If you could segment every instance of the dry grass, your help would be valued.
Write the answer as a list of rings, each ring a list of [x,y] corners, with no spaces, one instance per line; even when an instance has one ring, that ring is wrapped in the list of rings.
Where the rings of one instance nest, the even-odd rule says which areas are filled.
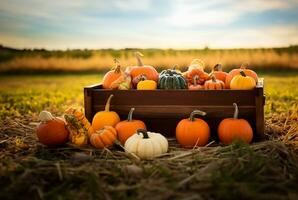
[[[226,69],[241,65],[243,63],[248,62],[252,68],[263,69],[280,69],[285,68],[298,69],[298,53],[296,52],[292,53],[284,51],[282,52],[278,52],[272,49],[256,49],[254,50],[207,50],[203,51],[193,50],[178,51],[172,50],[162,50],[150,52],[144,51],[145,56],[143,60],[145,64],[149,64],[159,68],[166,68],[174,66],[176,64],[181,67],[184,68],[189,65],[192,59],[196,58],[200,58],[204,60],[207,68],[211,68],[217,63],[222,63]],[[128,66],[135,65],[136,61],[133,55],[133,51],[127,51],[120,51],[116,54],[106,53],[102,53],[99,51],[94,51],[91,55],[93,56],[86,58],[64,57],[52,57],[46,58],[39,56],[33,56],[17,57],[9,61],[0,63],[0,72],[13,71],[11,72],[26,71],[104,71],[114,66],[113,61],[113,57],[119,57],[123,66]]]
[[[37,121],[37,113],[42,109],[47,109],[58,115],[62,113],[65,108],[66,104],[77,104],[82,105],[82,86],[99,81],[100,76],[91,75],[61,76],[17,76],[1,77],[0,86],[0,199],[65,199],[157,199],[273,199],[297,199],[298,175],[298,108],[297,104],[298,92],[296,85],[297,81],[297,75],[289,73],[280,75],[262,74],[265,78],[266,107],[266,133],[268,140],[248,145],[238,143],[228,146],[219,146],[216,142],[207,147],[190,150],[186,150],[179,147],[175,140],[171,139],[169,153],[152,160],[141,161],[124,152],[118,145],[111,149],[99,150],[89,147],[79,149],[69,145],[59,148],[47,148],[38,143],[35,134],[35,124],[31,123]]]

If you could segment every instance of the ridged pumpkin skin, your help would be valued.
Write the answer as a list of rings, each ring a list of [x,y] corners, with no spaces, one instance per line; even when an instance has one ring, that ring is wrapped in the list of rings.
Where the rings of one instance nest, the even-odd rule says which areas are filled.
[[[102,84],[104,89],[113,89],[112,87],[112,83],[119,79],[122,75],[123,77],[123,72],[121,71],[121,67],[118,61],[117,63],[115,59],[116,64],[116,68],[113,70],[108,71],[104,76],[103,79]]]
[[[157,83],[155,81],[151,80],[144,80],[140,81],[137,85],[137,90],[153,90],[157,89]]]
[[[235,108],[234,118],[227,118],[221,121],[218,127],[218,136],[220,141],[224,144],[228,145],[237,140],[240,140],[244,142],[249,143],[252,141],[253,137],[253,131],[250,125],[247,120],[243,119],[238,119],[238,109],[237,104],[233,104]]]
[[[175,70],[169,69],[165,70],[163,70],[160,74],[158,84],[158,88],[163,89],[187,89],[187,83],[183,76]]]
[[[133,120],[132,117],[133,111],[136,109],[132,108],[131,108],[130,112],[129,112],[127,120],[122,121],[117,124],[115,128],[117,131],[119,141],[124,145],[127,139],[135,133],[136,133],[138,129],[145,129],[146,131],[146,126],[144,122],[140,120]]]
[[[236,75],[232,80],[230,84],[230,88],[232,89],[239,90],[250,90],[255,88],[256,87],[256,83],[254,79],[252,77],[248,76],[243,72],[245,71],[240,71],[240,75]]]
[[[200,69],[193,69],[191,70],[186,72],[185,75],[186,78],[188,83],[193,84],[194,84],[194,81],[196,77],[197,84],[201,84],[202,85],[209,79],[209,75],[207,73]]]
[[[116,129],[111,126],[106,126],[92,134],[90,138],[90,143],[95,147],[100,149],[105,148],[111,147],[115,142],[117,138],[117,133]]]
[[[117,123],[120,122],[120,118],[118,114],[116,112],[112,111],[110,111],[110,102],[113,95],[110,95],[110,96],[107,101],[104,111],[100,111],[96,113],[94,117],[93,116],[92,126],[94,130],[95,131],[99,130],[105,126],[116,126]]]
[[[58,118],[53,118],[55,119],[46,122],[42,122],[38,125],[36,133],[40,143],[41,143],[47,146],[52,147],[59,146],[65,144],[68,140],[69,133],[67,129],[64,121]]]
[[[182,147],[187,148],[192,148],[196,146],[203,146],[207,144],[209,140],[210,136],[210,128],[208,124],[203,120],[202,119],[194,118],[195,113],[196,114],[204,115],[207,114],[203,112],[198,110],[196,110],[191,113],[190,118],[184,119],[179,122],[176,128],[176,138],[178,142]]]
[[[214,66],[212,74],[214,75],[216,79],[223,81],[225,83],[227,75],[229,74],[227,73],[223,71],[222,72],[222,68],[221,64],[218,64]]]
[[[215,78],[215,76],[212,76],[212,79],[205,82],[204,87],[207,90],[221,90],[225,88],[225,83],[222,81]]]
[[[244,71],[244,73],[248,76],[252,77],[255,81],[257,84],[258,80],[258,77],[256,73],[252,70],[244,68],[246,67],[244,66],[242,66],[238,69],[234,69],[229,72],[226,78],[226,83],[225,81],[226,87],[226,88],[230,88],[230,84],[232,80],[235,76],[240,74],[240,71]]]
[[[137,132],[127,139],[124,146],[126,152],[132,153],[142,159],[149,159],[167,152],[168,150],[168,142],[166,138],[161,134],[160,133],[148,132],[147,131],[142,129],[138,129]]]
[[[140,54],[142,53],[136,52],[136,55],[135,53],[138,63],[138,65],[130,68],[130,74],[132,78],[133,79],[138,76],[143,74],[144,75],[146,76],[148,80],[152,80],[156,82],[158,81],[159,75],[155,68],[152,66],[147,65],[143,65],[143,64],[140,57],[144,55]]]

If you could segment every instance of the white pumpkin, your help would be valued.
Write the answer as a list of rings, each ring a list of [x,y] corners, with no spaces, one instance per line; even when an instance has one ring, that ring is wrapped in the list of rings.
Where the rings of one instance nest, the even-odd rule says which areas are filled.
[[[142,129],[138,129],[136,133],[130,137],[129,137],[125,143],[124,147],[127,152],[132,153],[138,156],[139,158],[144,159],[152,158],[167,152],[168,150],[168,142],[166,138],[162,135],[158,133],[150,132],[145,131],[147,130]]]

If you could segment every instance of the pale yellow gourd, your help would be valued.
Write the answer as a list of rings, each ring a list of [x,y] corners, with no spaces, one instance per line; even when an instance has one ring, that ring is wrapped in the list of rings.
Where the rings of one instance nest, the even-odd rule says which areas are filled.
[[[137,85],[137,90],[155,90],[157,87],[157,83],[155,81],[151,80],[144,80],[140,81]]]
[[[243,72],[245,71],[240,71],[240,75],[236,75],[231,81],[230,83],[230,87],[231,89],[242,90],[248,90],[252,89],[256,87],[256,83],[254,79],[255,78],[253,78],[249,76],[245,76],[247,75]]]
[[[145,131],[147,130],[142,129],[138,129],[137,132],[126,140],[124,147],[127,152],[135,154],[137,156],[142,159],[149,159],[160,155],[167,152],[168,150],[168,142],[166,138],[162,135],[158,133],[150,132]]]

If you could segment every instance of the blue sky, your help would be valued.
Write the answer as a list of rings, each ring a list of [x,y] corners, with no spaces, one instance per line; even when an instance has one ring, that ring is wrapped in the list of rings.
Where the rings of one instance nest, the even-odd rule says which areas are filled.
[[[209,0],[205,1],[193,0],[92,0],[61,0],[55,1],[33,0],[0,0],[0,44],[21,48],[44,48],[55,49],[78,48],[122,48],[129,47],[152,48],[202,48],[206,46],[213,48],[265,47],[280,46],[287,46],[291,44],[298,44],[298,0]]]

